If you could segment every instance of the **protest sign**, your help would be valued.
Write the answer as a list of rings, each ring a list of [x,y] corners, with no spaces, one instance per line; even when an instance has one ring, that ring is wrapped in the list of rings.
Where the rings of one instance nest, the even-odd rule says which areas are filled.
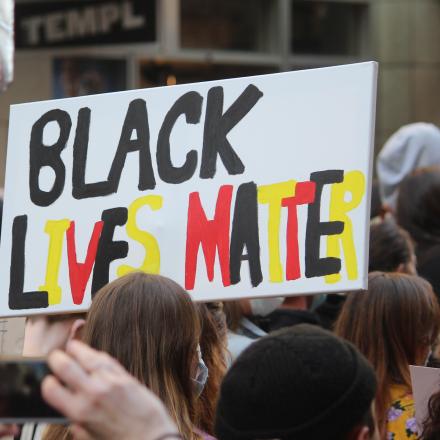
[[[411,364],[410,369],[415,408],[415,416],[417,421],[417,425],[421,428],[428,415],[428,406],[429,400],[434,393],[440,392],[440,369],[418,366],[412,366]]]
[[[182,284],[197,301],[354,290],[366,288],[369,211],[376,82],[376,63],[354,65],[144,90],[139,90],[11,106],[1,251],[2,264],[0,313],[4,316],[62,312],[88,309],[93,293],[110,280],[134,270],[163,274]]]

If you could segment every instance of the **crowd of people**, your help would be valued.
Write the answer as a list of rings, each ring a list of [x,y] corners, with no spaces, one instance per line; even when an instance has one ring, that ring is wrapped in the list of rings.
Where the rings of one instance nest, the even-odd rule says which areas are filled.
[[[140,439],[151,440],[182,439],[255,440],[259,439],[368,440],[440,439],[440,387],[432,392],[426,421],[417,424],[409,365],[440,365],[440,305],[440,219],[440,130],[431,124],[412,124],[401,129],[385,144],[377,159],[378,180],[374,183],[370,232],[368,289],[361,292],[249,300],[245,299],[220,303],[195,303],[181,286],[162,276],[134,272],[109,283],[96,294],[88,313],[33,317],[27,319],[23,355],[28,356],[47,356],[52,373],[41,385],[45,400],[70,420],[68,425],[25,424],[21,427],[3,425],[1,433],[23,439]]]

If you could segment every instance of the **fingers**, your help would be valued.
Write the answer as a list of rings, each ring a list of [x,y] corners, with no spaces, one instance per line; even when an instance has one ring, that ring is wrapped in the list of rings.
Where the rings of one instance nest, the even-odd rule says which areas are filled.
[[[90,375],[73,359],[65,353],[57,351],[49,355],[49,364],[53,372],[57,377],[49,376],[43,381],[42,388],[43,396],[48,403],[71,420],[78,422],[85,423],[96,414],[97,409],[103,405],[115,405],[120,398],[123,397],[123,387],[118,384],[120,380],[115,372],[102,368]],[[106,361],[105,357],[97,357]]]
[[[73,438],[73,440],[96,440],[96,438],[92,437],[87,431],[78,424],[73,424],[75,425],[71,425],[69,429],[71,434]]]
[[[89,375],[69,356],[66,353],[56,350],[48,357],[48,363],[53,373],[72,390],[87,390],[91,385],[91,380]]]
[[[101,369],[118,372],[124,371],[123,370],[122,366],[114,359],[107,354],[102,352],[98,352],[80,341],[70,341],[66,350],[69,355],[78,362],[81,367],[88,372],[94,372]]]
[[[82,423],[87,423],[91,420],[99,419],[99,414],[98,410],[108,393],[106,384],[102,384],[102,380],[98,379],[94,380],[90,389],[76,392],[70,390],[62,384],[58,379],[53,376],[47,376],[42,383],[42,394],[47,403],[49,404],[73,422]]]
[[[5,436],[14,436],[18,435],[19,431],[18,426],[16,425],[8,424],[6,425],[0,424],[0,438],[4,437]]]
[[[50,375],[45,378],[42,383],[42,394],[44,398],[50,405],[63,414],[64,414],[71,419],[72,403],[74,402],[75,398],[74,394],[69,390],[62,385],[55,377]]]
[[[43,396],[47,402],[71,420],[72,424],[71,432],[74,440],[103,440],[127,438],[147,438],[143,435],[148,431],[154,436],[149,438],[155,438],[165,431],[174,432],[176,429],[161,401],[149,391],[133,377],[118,363],[105,354],[93,350],[81,343],[76,342],[68,344],[67,353],[53,352],[49,357],[49,363],[54,373],[58,378],[50,375],[43,380],[42,389]]]

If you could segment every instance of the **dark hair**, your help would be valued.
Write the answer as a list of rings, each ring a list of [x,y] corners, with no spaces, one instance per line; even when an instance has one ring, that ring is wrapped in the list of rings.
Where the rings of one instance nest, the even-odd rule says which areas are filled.
[[[401,265],[408,265],[415,260],[414,251],[414,246],[408,233],[397,225],[393,219],[386,219],[370,226],[369,263],[369,272],[378,271],[389,272],[393,272],[397,271]]]
[[[430,397],[428,405],[428,414],[426,419],[423,423],[423,434],[422,436],[423,440],[440,440],[440,391],[435,393]]]
[[[397,273],[374,272],[369,275],[367,291],[349,294],[335,326],[336,334],[353,343],[373,365],[378,379],[376,406],[380,431],[383,436],[386,426],[386,412],[391,403],[390,388],[393,384],[401,384],[411,391],[411,382],[409,368],[410,364],[421,364],[421,348],[427,348],[435,342],[438,333],[440,313],[439,305],[430,284],[420,277]]]
[[[371,203],[370,218],[371,219],[378,217],[382,214],[382,203],[380,195],[379,184],[378,180],[374,179],[372,183]]]
[[[373,368],[361,353],[352,344],[317,326],[308,324],[300,324],[273,332],[248,346],[230,367],[223,381],[217,411],[215,433],[218,440],[289,439],[299,439],[352,440],[362,427],[371,426],[371,419],[368,415],[375,395],[377,382]]]
[[[425,242],[440,242],[440,167],[431,167],[427,168],[421,168],[415,171],[404,179],[399,187],[399,193],[397,202],[396,219],[400,226],[407,230],[416,243]]]
[[[243,312],[242,307],[239,300],[231,300],[223,302],[223,308],[226,318],[227,328],[233,332],[236,332],[240,325],[241,320],[244,315]]]

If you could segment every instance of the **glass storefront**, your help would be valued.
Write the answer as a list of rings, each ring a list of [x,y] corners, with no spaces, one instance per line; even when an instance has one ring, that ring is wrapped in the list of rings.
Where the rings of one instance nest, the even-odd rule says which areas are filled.
[[[356,3],[301,0],[292,2],[291,17],[292,28],[291,51],[298,54],[331,55],[342,55],[357,56],[361,51],[361,42],[364,37],[363,31],[368,12],[368,5]]]
[[[272,35],[274,29],[273,25],[276,21],[277,0],[271,0],[182,0],[181,5],[181,42],[183,48],[192,48],[234,50],[257,52],[270,52],[274,50],[277,44]]]
[[[368,28],[369,0],[128,0],[118,6],[110,0],[85,0],[80,2],[47,0],[17,0],[18,20],[16,30],[18,40],[30,32],[39,42],[38,47],[27,46],[17,53],[41,51],[52,56],[52,64],[61,56],[78,65],[75,58],[97,60],[95,64],[103,65],[100,59],[125,58],[127,71],[123,88],[133,88],[202,81],[261,74],[297,69],[355,62],[368,59]],[[53,42],[44,47],[46,39],[53,34],[53,20],[57,19],[57,36],[67,43],[64,47],[54,47]],[[144,40],[139,33],[143,28],[146,34]]]

